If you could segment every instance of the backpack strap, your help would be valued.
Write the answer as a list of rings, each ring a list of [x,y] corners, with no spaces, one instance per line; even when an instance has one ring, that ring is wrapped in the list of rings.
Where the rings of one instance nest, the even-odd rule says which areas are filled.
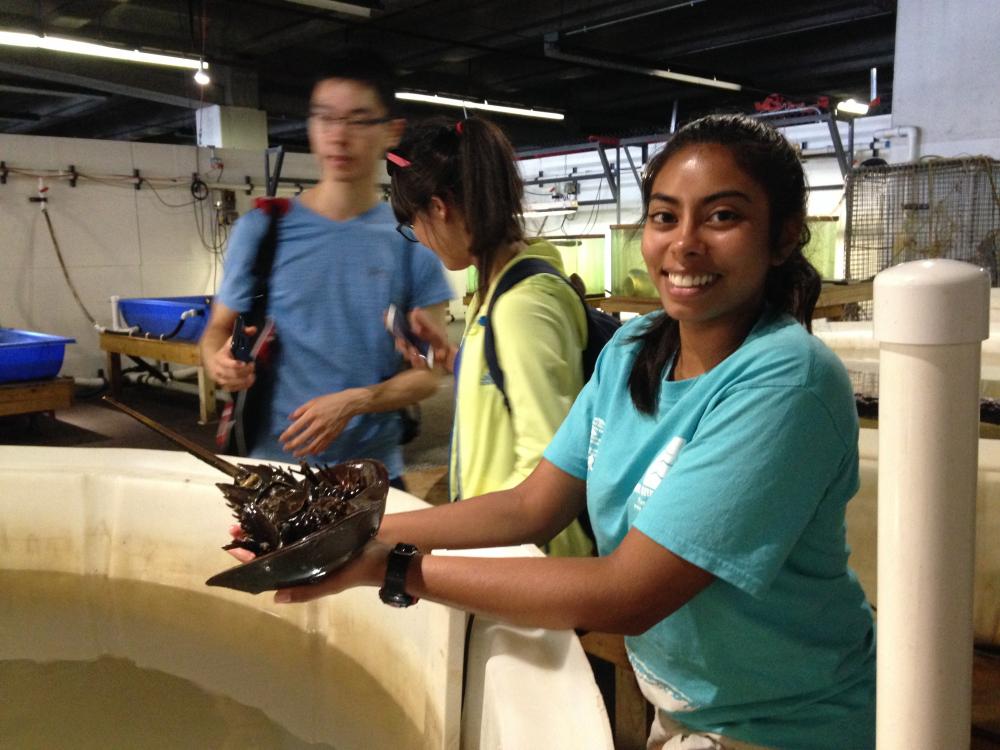
[[[492,315],[493,309],[499,298],[510,289],[529,277],[543,273],[554,275],[569,283],[567,279],[553,266],[544,260],[533,258],[527,258],[517,262],[501,276],[493,292],[485,317],[484,354],[490,376],[503,397],[505,406],[510,413],[511,407],[504,386],[504,376],[499,364],[496,350],[495,337],[492,325]]]
[[[289,199],[268,197],[255,199],[255,208],[265,213],[268,217],[268,223],[265,232],[260,241],[251,271],[254,282],[252,302],[246,317],[249,323],[260,327],[264,321],[271,272],[277,247],[278,225],[282,216],[290,210],[291,205]]]

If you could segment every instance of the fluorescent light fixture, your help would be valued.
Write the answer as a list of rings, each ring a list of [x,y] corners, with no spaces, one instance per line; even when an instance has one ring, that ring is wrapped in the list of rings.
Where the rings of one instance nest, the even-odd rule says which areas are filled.
[[[142,52],[64,38],[16,32],[0,31],[0,44],[5,45],[39,49],[133,62],[184,68],[195,70],[209,67],[200,61],[176,56]]]
[[[528,204],[524,209],[521,215],[525,218],[543,218],[553,216],[568,215],[576,213],[579,203],[575,200],[561,200],[542,203]]]
[[[648,74],[655,77],[703,86],[735,91],[742,91],[742,85],[736,83],[719,80],[715,78],[709,78],[679,73],[670,70],[656,69],[652,68],[648,70]]]
[[[204,69],[208,66],[202,61],[200,61],[200,66],[193,76],[196,83],[202,86],[208,85],[211,81],[211,79]]]
[[[367,18],[372,17],[373,12],[371,7],[347,2],[342,2],[335,0],[287,0],[288,2],[330,11]]]
[[[858,102],[852,98],[851,98],[838,103],[836,108],[838,112],[842,112],[848,114],[860,116],[867,114],[869,109],[869,104],[862,102]]]
[[[479,102],[435,95],[422,94],[409,92],[397,92],[394,96],[398,99],[447,106],[463,108],[469,110],[481,110],[513,115],[558,121],[564,120],[564,115],[560,113],[543,111],[532,109],[489,104],[487,101]]]

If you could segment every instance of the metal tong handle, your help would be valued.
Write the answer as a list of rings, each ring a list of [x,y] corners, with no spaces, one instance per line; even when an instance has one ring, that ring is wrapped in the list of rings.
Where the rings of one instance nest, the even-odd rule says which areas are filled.
[[[178,445],[197,458],[235,479],[240,479],[247,474],[246,470],[219,457],[211,451],[202,447],[144,415],[134,410],[109,396],[103,396],[102,400],[126,414]]]

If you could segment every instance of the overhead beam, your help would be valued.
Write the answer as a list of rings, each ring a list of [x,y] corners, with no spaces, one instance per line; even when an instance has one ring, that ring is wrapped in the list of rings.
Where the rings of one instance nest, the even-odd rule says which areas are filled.
[[[852,10],[825,13],[820,15],[810,15],[795,19],[763,25],[757,24],[743,24],[728,31],[723,31],[717,28],[708,36],[704,35],[683,41],[683,32],[679,33],[678,37],[659,47],[662,57],[672,59],[679,57],[698,54],[736,46],[742,46],[785,36],[800,34],[845,24],[862,22],[868,20],[894,14],[895,10],[873,9],[867,12]]]
[[[301,47],[303,43],[311,41],[344,29],[346,25],[337,21],[322,19],[311,19],[294,23],[282,29],[270,31],[252,40],[248,40],[240,45],[241,52],[249,54],[265,55],[297,46]]]
[[[537,12],[551,8],[550,14],[529,24],[509,29],[484,28],[480,29],[463,28],[461,37],[457,32],[454,38],[421,36],[435,45],[423,52],[398,59],[399,66],[419,69],[425,66],[439,63],[446,50],[462,49],[469,52],[467,59],[490,53],[502,53],[509,47],[523,45],[532,41],[542,34],[567,25],[579,26],[612,20],[628,13],[636,13],[662,7],[661,0],[634,0],[630,2],[617,2],[611,5],[599,4],[595,7],[575,13],[566,13],[559,3],[536,3],[533,10]],[[405,12],[390,17],[394,26],[396,21],[406,23]],[[406,34],[385,23],[379,23],[379,27],[398,33]]]
[[[13,112],[0,110],[0,121],[26,122],[31,123],[38,122],[41,118],[41,116],[33,113],[21,112]]]
[[[0,72],[27,78],[50,81],[61,84],[77,86],[107,93],[141,99],[174,106],[195,109],[203,104],[196,99],[131,85],[118,84],[104,79],[96,78],[43,67],[0,61]]]
[[[81,92],[47,88],[41,88],[9,84],[0,84],[0,92],[47,96],[51,97],[83,99],[106,100],[107,96]]]
[[[75,100],[60,106],[46,108],[40,115],[37,122],[16,126],[6,131],[13,133],[22,133],[26,134],[45,131],[61,127],[70,122],[107,106],[112,97],[101,96]]]

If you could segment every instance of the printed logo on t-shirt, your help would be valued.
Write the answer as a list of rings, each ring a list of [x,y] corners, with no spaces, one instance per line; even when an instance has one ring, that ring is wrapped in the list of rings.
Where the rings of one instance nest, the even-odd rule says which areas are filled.
[[[650,670],[647,665],[635,656],[630,655],[639,688],[646,699],[659,709],[672,713],[688,712],[698,709],[700,705],[679,688],[667,682]]]
[[[592,471],[597,452],[605,429],[605,420],[595,417],[592,421],[587,459],[587,469],[588,473]]]
[[[646,499],[652,496],[675,461],[678,454],[686,443],[685,439],[679,436],[674,436],[664,449],[660,451],[648,467],[633,491],[636,496],[635,507],[639,511],[644,505]]]

